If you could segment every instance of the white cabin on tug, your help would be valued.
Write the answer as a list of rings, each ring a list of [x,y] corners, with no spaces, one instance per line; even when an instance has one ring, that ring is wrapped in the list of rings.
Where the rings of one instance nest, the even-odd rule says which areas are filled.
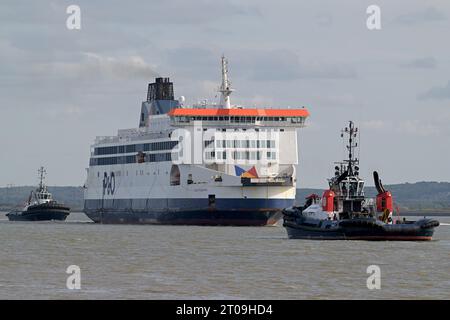
[[[46,171],[44,167],[40,167],[38,171],[39,177],[39,183],[38,188],[34,191],[31,192],[29,198],[27,202],[24,211],[29,206],[34,205],[38,205],[50,203],[53,201],[52,194],[48,191],[47,187],[44,182]]]
[[[303,127],[309,114],[305,107],[280,109],[235,107],[231,104],[230,95],[233,91],[229,80],[227,60],[222,56],[222,82],[219,90],[221,96],[219,105],[184,106],[174,99],[173,83],[167,78],[159,78],[148,86],[147,100],[142,103],[138,129],[119,130],[118,135],[109,137],[98,137],[92,147],[85,192],[85,212],[94,222],[115,223],[193,224],[200,225],[274,225],[280,218],[282,209],[293,205],[296,192],[296,167],[298,163],[297,129]]]

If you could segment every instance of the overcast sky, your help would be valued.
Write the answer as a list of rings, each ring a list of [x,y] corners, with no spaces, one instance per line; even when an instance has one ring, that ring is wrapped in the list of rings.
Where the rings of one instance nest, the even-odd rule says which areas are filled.
[[[119,128],[137,127],[141,101],[145,99],[147,83],[157,76],[169,76],[174,83],[176,96],[184,95],[190,103],[206,98],[213,101],[220,79],[220,57],[223,52],[228,57],[231,80],[236,91],[232,95],[232,104],[266,107],[306,106],[311,114],[306,128],[300,131],[300,162],[298,173],[300,187],[325,187],[327,177],[333,174],[333,162],[342,159],[343,153],[340,130],[351,118],[361,127],[361,172],[371,185],[371,170],[378,169],[384,183],[427,181],[450,181],[450,3],[446,1],[290,1],[244,0],[196,1],[176,0],[154,1],[3,1],[0,6],[0,186],[37,184],[37,167],[46,165],[49,185],[83,185],[89,158],[89,146],[97,135],[114,135]],[[81,30],[66,29],[66,7],[75,3],[81,7]],[[366,9],[372,3],[381,7],[381,30],[368,30]]]

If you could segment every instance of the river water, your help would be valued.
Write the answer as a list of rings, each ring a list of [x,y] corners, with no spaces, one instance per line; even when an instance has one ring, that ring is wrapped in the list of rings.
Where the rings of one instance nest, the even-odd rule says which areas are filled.
[[[4,214],[0,212],[0,299],[364,299],[450,299],[450,217],[437,217],[444,224],[437,228],[433,242],[389,242],[289,240],[283,227],[202,227],[180,226],[116,225],[101,225],[92,223],[83,213],[72,213],[66,222],[9,222]],[[77,265],[80,269],[81,290],[69,290],[66,286],[67,277],[66,268],[71,265]],[[368,290],[366,282],[368,277],[367,269],[368,265],[378,265],[381,271],[381,289]]]

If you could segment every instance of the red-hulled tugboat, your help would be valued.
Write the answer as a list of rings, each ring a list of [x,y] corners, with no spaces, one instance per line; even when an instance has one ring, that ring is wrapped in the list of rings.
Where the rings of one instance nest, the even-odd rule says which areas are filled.
[[[359,160],[353,156],[357,143],[358,130],[350,120],[349,126],[343,130],[342,135],[347,134],[349,138],[347,148],[350,154],[347,160],[336,163],[335,176],[329,180],[329,189],[324,192],[322,198],[317,195],[309,196],[304,206],[287,208],[283,210],[284,219],[283,226],[287,229],[288,237],[292,239],[354,240],[408,240],[412,241],[431,240],[434,232],[435,227],[439,226],[439,222],[434,219],[424,218],[417,221],[409,221],[397,219],[394,224],[393,217],[393,199],[391,193],[385,190],[376,171],[373,173],[375,185],[378,192],[376,199],[366,198],[364,194],[364,182],[359,176]]]

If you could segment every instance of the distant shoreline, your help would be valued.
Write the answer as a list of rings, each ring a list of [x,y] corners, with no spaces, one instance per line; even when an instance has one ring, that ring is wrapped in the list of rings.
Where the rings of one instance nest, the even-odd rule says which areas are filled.
[[[387,185],[384,187],[394,195],[395,210],[398,207],[401,216],[450,216],[450,183],[444,182],[419,182],[415,183],[410,183]],[[71,208],[72,212],[82,212],[84,204],[83,186],[47,186],[54,197],[58,202],[63,203]],[[0,187],[0,211],[9,211],[20,208],[28,197],[30,193],[36,187],[30,186],[11,186],[9,187]],[[306,197],[313,193],[320,195],[323,193],[323,189],[309,188],[297,188],[295,205],[300,205],[304,203]],[[376,197],[377,190],[373,187],[365,187],[365,195],[370,198]]]

